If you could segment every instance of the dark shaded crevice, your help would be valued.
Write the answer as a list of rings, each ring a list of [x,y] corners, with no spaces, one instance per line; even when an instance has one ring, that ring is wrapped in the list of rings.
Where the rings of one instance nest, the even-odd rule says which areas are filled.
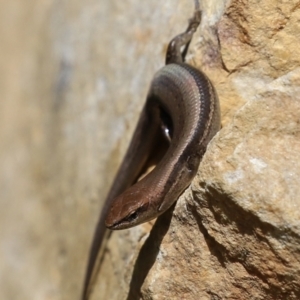
[[[199,230],[203,235],[206,241],[211,254],[216,257],[222,266],[225,267],[227,263],[241,263],[250,276],[257,278],[261,281],[260,285],[267,295],[273,296],[277,299],[291,296],[293,294],[300,298],[300,285],[296,283],[298,276],[292,272],[293,266],[277,253],[270,243],[268,236],[277,240],[284,239],[285,244],[291,243],[294,244],[299,242],[299,236],[289,228],[278,228],[269,223],[262,221],[259,217],[239,206],[235,202],[230,196],[225,194],[210,186],[201,187],[206,191],[204,195],[193,190],[193,197],[198,205],[189,204],[189,208],[195,219],[198,225]],[[286,269],[283,274],[274,272],[263,274],[251,260],[247,258],[250,253],[251,249],[240,248],[233,252],[228,250],[225,246],[216,241],[208,232],[197,209],[197,206],[203,207],[203,203],[211,212],[216,223],[225,227],[234,225],[233,227],[237,228],[237,235],[248,236],[257,242],[258,247],[262,247],[271,252],[278,261],[274,263],[282,263]],[[277,285],[273,283],[274,279],[278,282],[285,282],[285,289],[283,290]],[[237,282],[233,284],[239,288],[244,288]],[[260,259],[264,259],[262,256]]]
[[[207,245],[211,254],[211,255],[215,256],[221,265],[225,268],[227,259],[226,256],[227,251],[225,247],[216,241],[213,237],[209,235],[207,230],[203,224],[200,216],[196,210],[196,206],[190,206],[189,208],[191,212],[197,223],[200,232],[201,232],[205,239]]]
[[[204,225],[203,225],[201,217],[197,211],[195,206],[190,206],[190,210],[197,223],[199,230],[203,235],[207,245],[210,252],[219,262],[222,267],[226,269],[226,263],[239,263],[243,265],[247,271],[250,276],[256,277],[263,281],[266,285],[268,283],[264,276],[259,272],[255,272],[255,269],[252,270],[245,266],[244,264],[247,253],[239,253],[242,255],[232,256],[224,245],[220,244],[215,238],[210,235]],[[243,289],[243,287],[237,284],[236,286]]]
[[[136,260],[130,284],[130,288],[128,293],[127,300],[135,300],[141,298],[141,289],[145,279],[155,262],[163,239],[169,229],[173,213],[176,203],[164,213],[158,217],[151,231],[149,236],[142,247]]]

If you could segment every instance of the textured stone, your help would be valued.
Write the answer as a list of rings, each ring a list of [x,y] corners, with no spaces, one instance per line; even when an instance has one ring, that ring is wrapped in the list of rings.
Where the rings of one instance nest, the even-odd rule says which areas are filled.
[[[198,175],[191,186],[178,201],[175,209],[157,219],[150,233],[148,224],[112,235],[108,250],[121,240],[132,241],[132,253],[119,249],[118,254],[109,252],[105,256],[103,268],[99,275],[99,282],[104,280],[104,272],[109,266],[108,261],[127,253],[122,261],[124,269],[117,267],[124,292],[120,298],[133,299],[299,299],[300,295],[300,251],[299,201],[300,188],[298,183],[300,164],[300,103],[299,90],[300,85],[299,52],[295,38],[298,34],[299,9],[296,3],[267,1],[250,1],[230,1],[219,23],[212,23],[213,16],[219,15],[217,11],[211,17],[203,18],[208,22],[203,25],[204,36],[198,43],[199,47],[195,54],[194,63],[206,71],[214,82],[220,97],[223,116],[223,128],[212,142],[200,166]],[[95,299],[102,294],[99,285],[95,289]],[[218,32],[218,39],[212,34]]]
[[[0,19],[0,232],[0,299],[78,299],[81,292],[89,247],[102,203],[126,148],[153,75],[164,63],[164,55],[169,39],[184,28],[193,6],[182,0],[153,1],[143,2],[135,0],[87,1],[16,0],[1,2]],[[109,284],[116,290],[116,281],[109,280]],[[122,263],[118,262],[118,266],[122,268]]]

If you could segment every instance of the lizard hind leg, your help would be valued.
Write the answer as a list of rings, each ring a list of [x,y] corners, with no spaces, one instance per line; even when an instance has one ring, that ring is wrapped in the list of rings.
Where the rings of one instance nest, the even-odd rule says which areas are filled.
[[[184,62],[186,54],[187,54],[188,48],[193,35],[197,29],[201,21],[201,12],[199,2],[198,0],[195,0],[195,9],[193,17],[189,20],[189,24],[185,32],[182,33],[174,37],[169,43],[166,55],[166,65],[172,63],[180,63]],[[182,52],[181,49],[183,46],[184,46],[184,48]]]

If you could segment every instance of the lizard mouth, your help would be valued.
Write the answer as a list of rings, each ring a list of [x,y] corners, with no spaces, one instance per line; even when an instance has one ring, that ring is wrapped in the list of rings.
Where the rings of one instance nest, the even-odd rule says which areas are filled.
[[[136,211],[134,211],[124,218],[116,222],[114,222],[110,223],[106,220],[105,224],[107,228],[113,230],[124,229],[130,227],[132,227],[132,225],[136,219],[137,219],[139,214],[137,209]]]

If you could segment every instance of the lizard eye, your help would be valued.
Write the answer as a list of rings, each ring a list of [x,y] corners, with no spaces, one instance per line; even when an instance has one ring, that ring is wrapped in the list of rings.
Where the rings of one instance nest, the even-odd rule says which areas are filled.
[[[133,221],[138,217],[138,213],[139,212],[135,211],[133,212],[129,215],[126,217],[126,221],[128,222],[132,222]]]

